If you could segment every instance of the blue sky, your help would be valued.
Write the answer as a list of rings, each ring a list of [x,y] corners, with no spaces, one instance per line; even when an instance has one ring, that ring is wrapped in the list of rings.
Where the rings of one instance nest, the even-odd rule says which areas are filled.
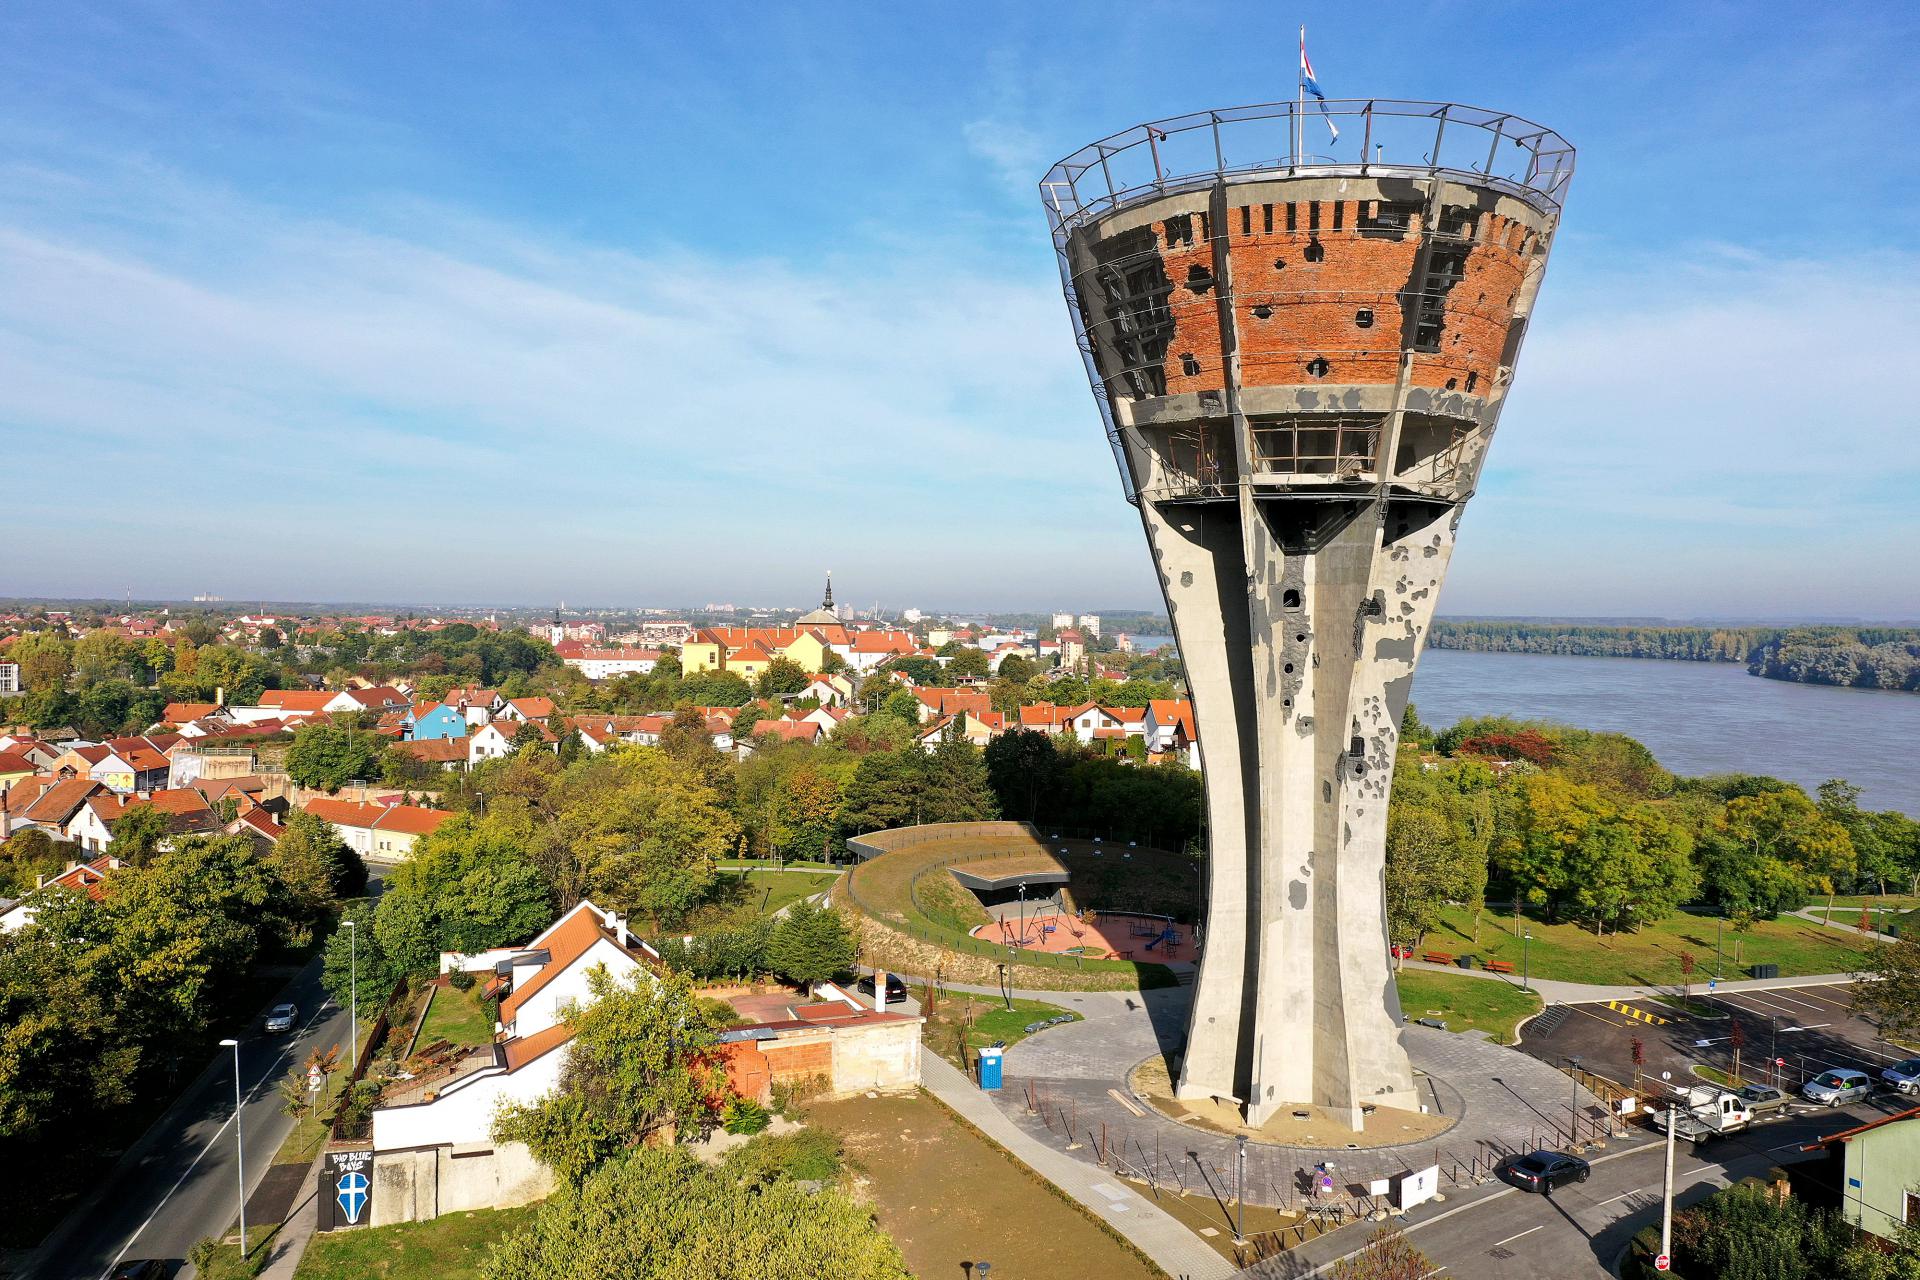
[[[1139,525],[1123,500],[1074,351],[1033,183],[1056,157],[1144,118],[1290,96],[1299,21],[1328,94],[1469,101],[1552,124],[1582,151],[1565,225],[1488,473],[1467,518],[1442,610],[1449,613],[1920,617],[1920,438],[1909,390],[1920,340],[1919,10],[1909,7],[1432,5],[1041,5],[11,4],[0,10],[0,493],[12,518],[0,594],[94,594],[632,604],[805,600],[828,566],[848,598],[928,608],[1157,605]]]

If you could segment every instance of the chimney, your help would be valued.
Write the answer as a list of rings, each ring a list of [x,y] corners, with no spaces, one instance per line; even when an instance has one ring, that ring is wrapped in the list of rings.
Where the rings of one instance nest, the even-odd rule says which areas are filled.
[[[219,686],[216,688],[215,701],[215,706],[216,710],[225,708],[224,686]]]
[[[888,972],[884,970],[876,970],[874,976],[874,1007],[877,1012],[886,1012]]]

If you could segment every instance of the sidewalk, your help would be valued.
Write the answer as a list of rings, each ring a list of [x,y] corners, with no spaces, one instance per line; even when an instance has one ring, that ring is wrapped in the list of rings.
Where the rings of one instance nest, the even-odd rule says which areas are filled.
[[[320,1168],[324,1158],[324,1151],[309,1168],[301,1191],[287,1220],[276,1234],[267,1253],[267,1265],[258,1273],[262,1280],[292,1280],[309,1243],[318,1228]]]
[[[1018,1128],[959,1069],[922,1047],[922,1084],[935,1096],[995,1142],[1118,1232],[1169,1275],[1180,1280],[1227,1280],[1237,1274],[1236,1268],[1182,1225],[1113,1174],[1041,1144]]]
[[[1530,986],[1549,1003],[1575,1004],[1612,1000],[1630,1000],[1658,996],[1675,997],[1679,990],[1678,985],[1599,985],[1533,978]],[[1855,979],[1852,974],[1840,973],[1763,979],[1720,980],[1712,989],[1718,993],[1852,983]],[[1519,975],[1492,973],[1479,968],[1469,969],[1408,959],[1403,962],[1405,968],[1503,982],[1516,988],[1522,986]],[[1696,995],[1707,995],[1711,978],[1696,975],[1693,984]]]

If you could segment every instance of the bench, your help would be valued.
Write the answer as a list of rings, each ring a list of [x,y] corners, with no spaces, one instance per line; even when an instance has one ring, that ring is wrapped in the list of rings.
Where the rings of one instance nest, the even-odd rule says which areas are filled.
[[[1485,960],[1482,967],[1487,971],[1499,974],[1510,974],[1514,972],[1515,968],[1514,964],[1509,961],[1494,959]]]
[[[1449,953],[1429,951],[1422,954],[1422,960],[1427,963],[1449,965],[1454,963],[1455,957]]]

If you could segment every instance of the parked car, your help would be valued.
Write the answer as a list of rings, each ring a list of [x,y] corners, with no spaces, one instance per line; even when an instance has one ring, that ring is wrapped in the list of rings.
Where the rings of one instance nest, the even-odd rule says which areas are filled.
[[[889,1003],[904,1000],[909,996],[908,986],[899,976],[889,972],[886,977],[886,998]],[[875,980],[873,975],[866,975],[855,982],[855,991],[859,994],[871,997],[875,995]]]
[[[1885,1068],[1881,1073],[1881,1079],[1902,1093],[1911,1094],[1920,1091],[1920,1058],[1909,1058]]]
[[[1830,1069],[1809,1080],[1802,1086],[1801,1093],[1808,1101],[1835,1107],[1868,1097],[1872,1090],[1872,1082],[1864,1072],[1851,1069]]]
[[[125,1260],[115,1265],[106,1280],[164,1280],[174,1272],[173,1263],[157,1259]]]
[[[1790,1102],[1790,1097],[1785,1091],[1768,1085],[1748,1084],[1735,1091],[1745,1103],[1748,1109],[1756,1115],[1782,1109]]]
[[[1588,1162],[1562,1152],[1542,1150],[1514,1159],[1501,1170],[1502,1179],[1522,1190],[1547,1194],[1557,1187],[1586,1181],[1591,1174]]]
[[[263,1028],[270,1033],[280,1033],[292,1031],[297,1015],[297,1007],[291,1003],[283,1003],[273,1007],[266,1016]]]

